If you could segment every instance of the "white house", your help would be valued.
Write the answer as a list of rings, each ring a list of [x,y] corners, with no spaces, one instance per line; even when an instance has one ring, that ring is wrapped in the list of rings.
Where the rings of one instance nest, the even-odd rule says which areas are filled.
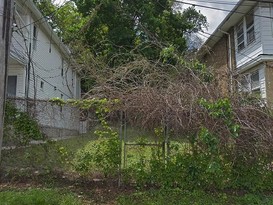
[[[232,89],[235,89],[234,85],[238,85],[240,91],[246,91],[260,95],[267,103],[272,104],[273,102],[273,2],[267,1],[252,1],[240,0],[215,31],[207,40],[200,51],[203,61],[214,68],[220,79],[221,77],[220,83],[224,92],[232,92]]]
[[[47,100],[58,97],[62,99],[76,99],[80,98],[80,79],[76,72],[70,67],[70,54],[68,49],[61,41],[52,29],[47,20],[36,7],[32,0],[15,0],[14,18],[10,56],[8,71],[8,80],[7,91],[8,97],[16,99],[16,104],[26,111],[31,112],[37,119],[44,132],[50,136],[76,135],[79,130],[79,110],[66,106],[62,108],[52,105]]]

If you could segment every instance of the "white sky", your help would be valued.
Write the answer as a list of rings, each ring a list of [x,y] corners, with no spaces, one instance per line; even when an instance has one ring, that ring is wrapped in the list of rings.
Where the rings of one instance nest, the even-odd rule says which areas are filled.
[[[225,17],[228,13],[229,12],[222,11],[215,9],[210,9],[197,6],[199,5],[206,6],[210,7],[223,9],[227,10],[231,10],[234,6],[239,0],[220,0],[222,1],[216,0],[179,0],[186,3],[195,4],[196,9],[206,16],[209,24],[208,33],[213,33],[213,32]],[[55,3],[61,5],[59,4],[63,4],[66,0],[55,0]],[[191,5],[185,5],[182,7],[187,7]]]
[[[183,0],[183,2],[193,4],[195,4],[196,9],[206,16],[209,24],[208,33],[212,33],[226,16],[228,13],[229,12],[221,11],[216,9],[212,9],[200,7],[198,5],[216,8],[228,10],[231,10],[239,0],[220,0],[222,1],[216,0]],[[185,7],[191,6],[185,4]]]

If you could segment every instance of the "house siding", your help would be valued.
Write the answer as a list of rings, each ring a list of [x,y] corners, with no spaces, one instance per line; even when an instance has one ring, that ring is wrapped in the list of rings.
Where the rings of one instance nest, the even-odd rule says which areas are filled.
[[[260,17],[254,16],[254,21],[255,37],[255,41],[248,45],[244,45],[247,46],[242,50],[239,53],[238,51],[237,44],[237,40],[235,40],[236,60],[236,67],[239,68],[243,66],[246,63],[263,53],[262,39],[261,34],[261,22],[262,22]],[[260,15],[260,12],[262,12],[260,7],[256,7],[254,10],[254,15]],[[237,39],[236,34],[236,32],[234,32],[234,38]]]
[[[30,69],[30,81],[31,87],[29,95],[31,98],[42,99],[49,99],[55,97],[66,99],[75,98],[75,93],[73,89],[72,82],[73,75],[72,74],[72,69],[68,67],[68,64],[60,51],[57,47],[55,43],[45,34],[41,27],[37,27],[38,34],[37,38],[36,47],[32,52],[31,66],[37,69]],[[40,87],[41,81],[45,84],[43,88]],[[32,45],[33,47],[33,40]]]
[[[273,54],[273,33],[272,26],[273,28],[273,23],[272,19],[264,18],[263,19],[261,22],[262,43],[263,47],[263,54]],[[261,7],[261,13],[263,16],[267,16],[272,17],[272,14],[273,10],[271,5],[270,8],[268,4],[268,7]]]
[[[59,137],[71,135],[75,135],[79,133],[80,117],[80,111],[76,108],[68,106],[60,107],[56,105],[52,105],[48,100],[57,97],[62,98],[65,100],[73,98],[80,99],[80,79],[70,66],[67,52],[62,43],[58,41],[56,35],[50,31],[45,19],[41,19],[31,1],[17,0],[15,10],[16,25],[13,29],[11,49],[11,62],[8,69],[8,75],[13,76],[17,76],[16,98],[13,98],[17,107],[25,111],[29,112],[32,116],[36,118],[42,130],[50,137]],[[38,34],[34,35],[34,25]]]

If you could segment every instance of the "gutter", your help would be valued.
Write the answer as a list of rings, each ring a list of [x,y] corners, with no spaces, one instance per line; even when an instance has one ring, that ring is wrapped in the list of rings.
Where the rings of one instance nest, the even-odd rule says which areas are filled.
[[[228,37],[228,45],[229,43],[228,50],[228,63],[229,71],[230,89],[231,95],[233,92],[233,77],[232,72],[233,74],[232,57],[232,50],[231,39],[231,35],[227,32],[224,31],[220,29],[217,29],[224,34],[226,34]]]

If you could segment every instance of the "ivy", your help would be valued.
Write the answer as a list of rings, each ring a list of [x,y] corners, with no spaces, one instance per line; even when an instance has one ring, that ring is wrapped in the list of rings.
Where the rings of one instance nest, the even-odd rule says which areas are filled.
[[[5,108],[5,117],[4,132],[4,136],[7,141],[8,139],[13,143],[19,144],[20,145],[24,145],[28,144],[31,140],[36,140],[43,139],[43,135],[40,129],[38,124],[28,113],[20,111],[19,109],[15,107],[15,105],[8,101],[7,102]]]
[[[202,107],[208,111],[210,116],[216,119],[223,119],[225,124],[228,128],[230,132],[232,137],[237,138],[239,135],[240,129],[240,125],[236,123],[234,119],[234,115],[231,104],[230,100],[226,98],[220,99],[214,102],[210,102],[203,98],[199,101],[199,103]]]

